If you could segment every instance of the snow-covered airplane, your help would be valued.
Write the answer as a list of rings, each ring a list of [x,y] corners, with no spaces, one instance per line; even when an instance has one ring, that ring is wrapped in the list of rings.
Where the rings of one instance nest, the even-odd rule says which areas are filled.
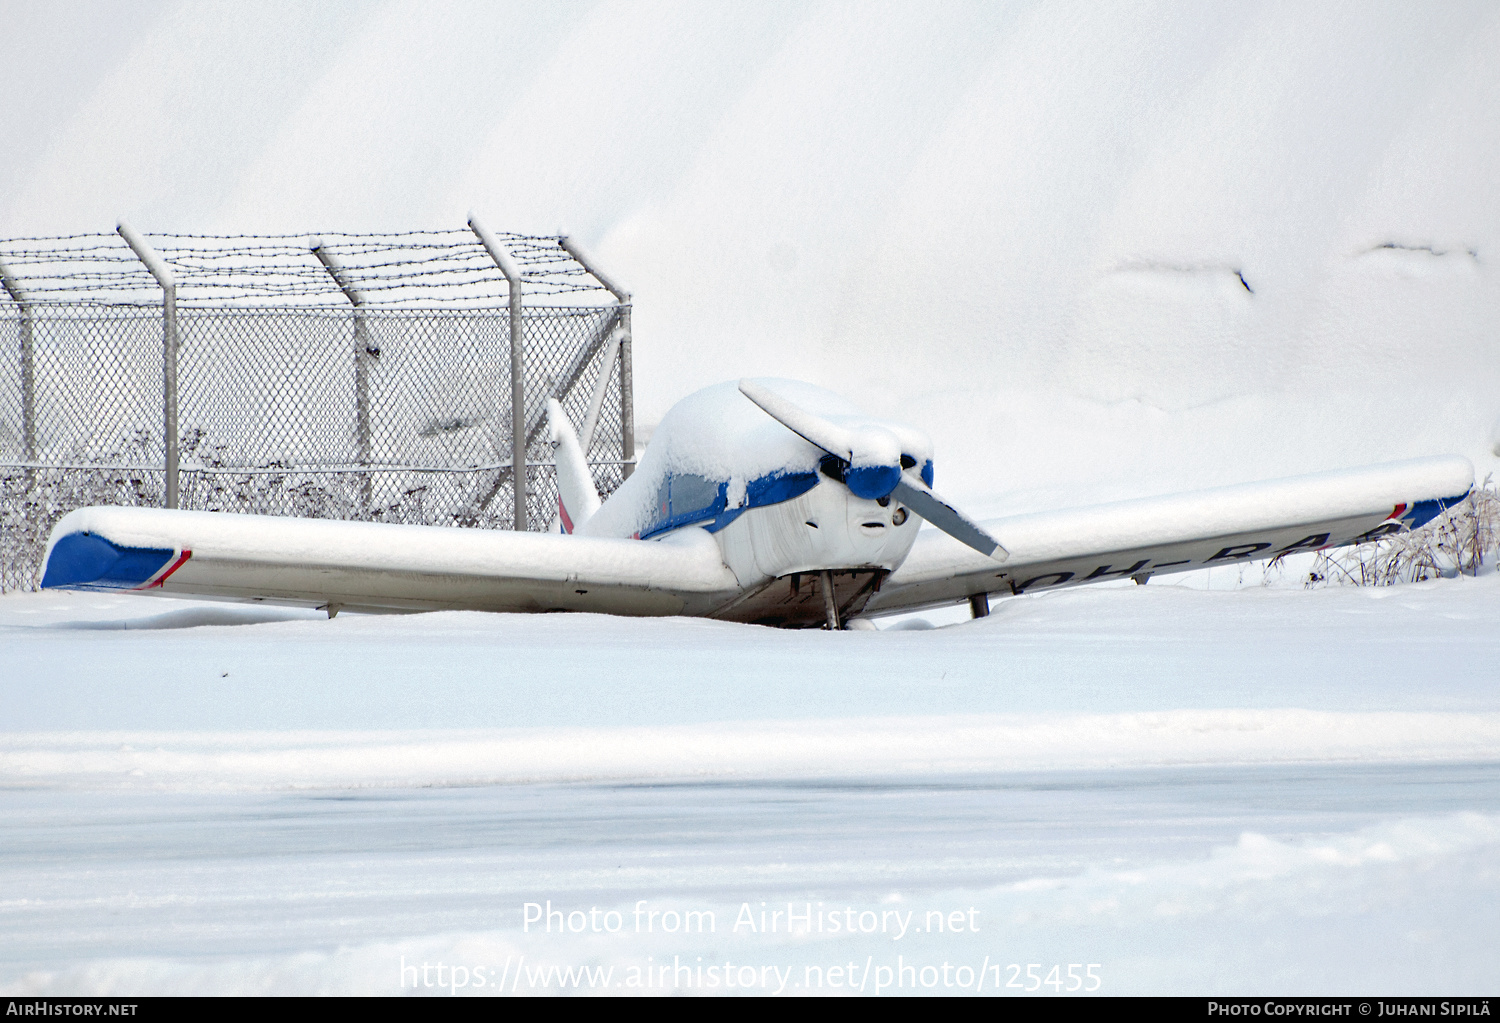
[[[573,428],[555,402],[549,407],[564,535],[305,519],[142,508],[87,507],[66,515],[51,534],[42,585],[47,588],[135,591],[162,595],[380,612],[468,609],[510,612],[579,611],[641,616],[685,615],[791,627],[824,626],[968,600],[975,616],[988,613],[990,595],[1030,593],[1102,580],[1132,579],[1357,543],[1421,525],[1469,493],[1473,466],[1461,457],[1440,457],[1131,501],[975,522],[935,494],[932,443],[920,430],[865,414],[837,395],[801,382],[745,379],[711,387],[683,399],[662,419],[634,474],[601,503]]]

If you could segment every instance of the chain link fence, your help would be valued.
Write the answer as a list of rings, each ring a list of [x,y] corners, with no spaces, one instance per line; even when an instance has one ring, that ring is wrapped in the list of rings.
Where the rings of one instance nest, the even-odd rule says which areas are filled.
[[[485,528],[511,528],[515,518],[512,442],[511,316],[508,306],[491,301],[379,306],[211,304],[177,307],[178,504],[185,509]],[[67,511],[93,504],[163,506],[166,492],[163,307],[53,300],[6,304],[0,322],[0,590],[35,589],[50,529]],[[557,397],[576,428],[594,411],[597,422],[588,450],[597,487],[606,496],[622,483],[633,451],[629,435],[629,305],[524,306],[522,324],[527,464],[524,490],[528,528],[544,531],[556,521],[557,490],[545,412],[548,397]],[[391,263],[389,251],[372,249],[375,259]]]

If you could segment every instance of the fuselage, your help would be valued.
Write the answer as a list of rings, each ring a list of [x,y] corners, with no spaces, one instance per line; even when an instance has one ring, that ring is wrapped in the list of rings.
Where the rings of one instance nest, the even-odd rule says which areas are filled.
[[[906,557],[916,539],[921,520],[892,498],[868,499],[856,496],[842,480],[842,466],[822,450],[782,426],[745,397],[731,381],[699,391],[675,405],[659,424],[635,472],[577,532],[582,535],[660,539],[682,529],[703,529],[712,534],[742,587],[752,588],[778,578],[825,571],[856,570],[893,571]],[[932,484],[931,440],[920,430],[868,416],[842,397],[803,382],[769,381],[778,392],[829,421],[853,428],[881,427],[895,437],[901,449],[901,464]]]

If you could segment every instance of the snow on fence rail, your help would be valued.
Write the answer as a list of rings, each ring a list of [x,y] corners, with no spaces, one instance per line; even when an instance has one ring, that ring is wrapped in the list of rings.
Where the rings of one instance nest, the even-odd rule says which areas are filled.
[[[605,278],[571,240],[510,234],[489,235],[471,221],[471,229],[399,233],[245,236],[98,234],[0,240],[0,521],[0,590],[35,588],[48,531],[63,514],[85,504],[122,504],[493,528],[549,528],[558,494],[544,419],[546,398],[557,396],[576,424],[597,419],[589,448],[596,484],[607,495],[627,476],[634,458],[629,295]],[[518,479],[510,469],[522,451],[527,469]]]

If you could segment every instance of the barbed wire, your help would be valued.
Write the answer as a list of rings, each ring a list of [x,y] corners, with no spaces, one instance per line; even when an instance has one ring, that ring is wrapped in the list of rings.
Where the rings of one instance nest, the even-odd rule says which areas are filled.
[[[175,274],[179,304],[190,305],[348,305],[348,299],[312,250],[315,243],[341,263],[346,279],[370,304],[487,306],[507,303],[510,285],[473,233],[463,228],[390,232],[333,232],[286,234],[149,234],[145,236]],[[0,260],[8,276],[30,302],[39,304],[152,305],[161,302],[159,285],[123,239],[115,232],[0,238]],[[594,302],[612,301],[597,280],[561,246],[557,237],[502,233],[495,235],[520,270],[526,299],[551,299],[564,304],[589,292]]]

